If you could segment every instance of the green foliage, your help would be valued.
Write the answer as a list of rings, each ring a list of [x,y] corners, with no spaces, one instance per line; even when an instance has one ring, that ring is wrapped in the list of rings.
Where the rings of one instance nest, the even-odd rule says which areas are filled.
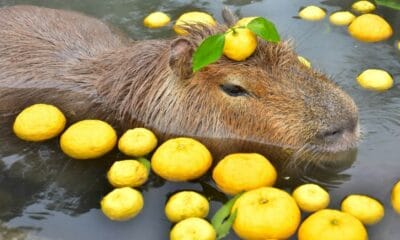
[[[151,170],[151,165],[150,161],[143,157],[141,157],[136,160],[143,164],[146,168],[149,173]]]
[[[209,37],[204,40],[196,50],[196,51],[193,56],[193,71],[197,71],[206,66],[216,61],[222,56],[225,39],[225,38],[224,34],[217,34]]]
[[[217,233],[217,239],[221,239],[228,235],[232,225],[236,217],[237,211],[231,213],[231,210],[233,206],[236,201],[242,194],[237,194],[236,196],[231,199],[226,203],[216,212],[211,221],[212,224]]]
[[[400,10],[400,1],[398,0],[375,0],[376,4],[379,5],[385,6],[391,8],[398,10]]]
[[[212,35],[205,39],[198,47],[193,55],[192,62],[193,63],[192,68],[195,72],[210,64],[215,62],[222,56],[225,40],[225,35],[230,31],[229,29],[226,33],[222,34],[218,34]],[[247,28],[261,38],[267,41],[271,42],[276,43],[280,41],[280,37],[278,32],[274,24],[266,19],[261,17],[257,17],[247,24],[246,28]],[[236,28],[242,28],[242,26],[235,26],[230,29],[234,30]]]
[[[267,41],[276,43],[280,41],[280,37],[279,34],[276,29],[274,24],[264,18],[260,17],[254,19],[249,23],[248,23],[246,27],[254,33],[263,39]]]

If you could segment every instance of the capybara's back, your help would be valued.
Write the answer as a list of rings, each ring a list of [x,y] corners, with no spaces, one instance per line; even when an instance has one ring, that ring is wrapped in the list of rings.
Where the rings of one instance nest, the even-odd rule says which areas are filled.
[[[79,104],[79,96],[67,96],[72,93],[67,88],[80,88],[74,82],[66,79],[69,71],[83,60],[95,57],[125,45],[129,41],[118,34],[115,34],[111,28],[99,20],[74,12],[65,11],[29,6],[16,6],[7,8],[0,8],[0,102],[1,100],[0,113],[12,110],[20,110],[18,106],[25,105],[29,102],[38,101],[45,95],[49,97],[58,98],[63,102],[68,102],[68,99],[61,99],[65,97],[75,99],[73,104]],[[58,91],[66,92],[63,95],[57,95]],[[87,89],[84,91],[91,91],[95,89]],[[79,113],[79,106],[75,109]]]
[[[225,32],[235,19],[233,15],[225,18],[229,25],[206,26],[196,25],[187,28],[189,35],[161,40],[132,41],[122,37],[101,21],[73,12],[28,6],[17,6],[0,9],[0,117],[14,114],[27,105],[40,102],[55,104],[63,110],[71,121],[83,118],[99,118],[107,120],[122,130],[137,126],[144,126],[153,130],[163,139],[174,136],[188,136],[200,139],[219,157],[224,154],[241,151],[260,152],[272,158],[287,158],[291,154],[297,160],[306,155],[309,160],[320,161],[321,154],[342,152],[354,147],[359,137],[357,109],[352,99],[324,75],[308,68],[298,61],[296,54],[288,42],[274,44],[259,39],[255,53],[244,62],[235,62],[224,57],[196,73],[192,71],[192,54],[201,41],[213,34]]]

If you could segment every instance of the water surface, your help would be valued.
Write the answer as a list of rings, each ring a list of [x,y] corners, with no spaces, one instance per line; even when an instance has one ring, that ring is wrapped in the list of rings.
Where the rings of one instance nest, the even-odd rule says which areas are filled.
[[[400,178],[400,89],[399,78],[400,72],[399,51],[394,48],[395,41],[400,38],[397,28],[400,24],[400,13],[386,8],[378,8],[377,12],[385,17],[395,29],[395,36],[384,42],[373,44],[360,43],[350,37],[345,28],[331,26],[326,19],[321,22],[306,22],[293,17],[302,6],[317,4],[331,12],[343,9],[349,9],[353,1],[333,0],[320,1],[298,0],[240,0],[212,1],[194,0],[190,1],[178,0],[20,0],[0,0],[0,6],[9,6],[19,4],[29,4],[80,11],[112,23],[136,39],[164,38],[175,35],[170,28],[151,30],[142,27],[142,19],[150,12],[159,10],[168,13],[174,20],[183,12],[194,10],[208,11],[221,21],[220,11],[224,3],[243,16],[264,16],[275,22],[283,37],[293,39],[298,52],[312,61],[313,66],[327,73],[354,98],[360,109],[360,119],[363,131],[363,140],[358,149],[356,160],[351,167],[334,177],[322,174],[322,183],[328,186],[332,199],[331,208],[338,208],[342,199],[350,193],[367,194],[381,201],[385,205],[386,215],[382,222],[368,229],[370,239],[398,240],[400,233],[400,216],[394,214],[390,206],[390,192],[392,184]],[[1,132],[0,140],[0,239],[54,239],[58,240],[81,239],[139,239],[158,240],[167,238],[171,225],[163,214],[163,208],[168,196],[181,189],[192,189],[204,193],[211,201],[212,213],[226,200],[226,196],[216,191],[208,176],[196,183],[170,183],[153,176],[149,182],[140,189],[144,195],[145,205],[142,213],[136,218],[127,222],[113,222],[104,217],[99,209],[99,199],[111,190],[105,178],[105,174],[113,160],[123,158],[119,153],[112,153],[100,160],[85,162],[71,160],[61,153],[57,140],[39,144],[22,142],[7,132]],[[384,93],[369,92],[359,88],[355,81],[355,77],[366,68],[379,68],[386,69],[394,76],[396,83],[395,87]],[[227,239],[237,239],[232,233]]]

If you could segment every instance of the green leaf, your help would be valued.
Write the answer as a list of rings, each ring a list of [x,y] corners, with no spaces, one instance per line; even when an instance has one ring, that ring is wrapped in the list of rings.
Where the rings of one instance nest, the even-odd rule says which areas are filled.
[[[151,165],[150,161],[143,157],[141,157],[136,160],[138,161],[144,165],[148,171],[149,173],[151,170]]]
[[[237,210],[235,210],[223,224],[222,224],[217,232],[217,240],[222,239],[229,234],[229,232],[237,215]]]
[[[217,239],[221,239],[226,236],[229,232],[237,213],[236,214],[236,210],[233,214],[231,214],[231,210],[233,206],[236,201],[242,194],[237,194],[236,196],[231,199],[226,203],[216,212],[211,221],[212,224],[217,233]]]
[[[248,23],[246,27],[254,33],[260,37],[267,41],[276,43],[280,41],[280,37],[278,32],[274,24],[264,18],[260,17],[254,19],[249,23]]]
[[[224,34],[217,34],[209,37],[204,40],[196,50],[193,56],[192,63],[193,61],[193,67],[192,67],[195,72],[208,65],[216,61],[222,56],[225,39],[225,38]]]
[[[375,1],[377,5],[380,5],[384,6],[398,10],[400,10],[400,2],[397,0],[377,0]]]

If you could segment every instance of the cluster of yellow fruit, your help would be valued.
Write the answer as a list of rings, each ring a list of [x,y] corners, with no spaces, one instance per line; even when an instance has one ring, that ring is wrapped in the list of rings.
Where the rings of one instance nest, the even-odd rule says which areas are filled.
[[[352,36],[358,40],[365,42],[376,42],[385,40],[392,36],[393,32],[391,27],[386,20],[379,16],[375,14],[371,14],[370,12],[374,11],[376,7],[374,4],[368,1],[356,1],[352,6],[352,10],[363,15],[357,17],[349,11],[339,11],[332,14],[329,19],[332,24],[340,26],[345,26],[349,25],[348,30],[351,36]],[[299,17],[303,19],[311,21],[316,21],[321,20],[326,16],[325,10],[317,6],[312,5],[304,8],[299,12]]]
[[[324,209],[329,205],[330,199],[329,194],[319,186],[312,184],[305,184],[295,189],[291,195],[273,186],[278,175],[274,167],[264,156],[254,153],[236,153],[227,156],[218,162],[212,172],[212,178],[220,190],[229,195],[241,193],[229,211],[235,215],[232,227],[236,234],[243,239],[287,239],[298,231],[298,240],[331,239],[367,240],[367,232],[363,224],[370,225],[379,222],[384,216],[384,208],[377,200],[361,195],[351,195],[345,198],[341,206],[341,210]],[[135,128],[124,133],[118,141],[118,149],[126,155],[137,159],[117,161],[112,165],[107,174],[108,181],[116,188],[101,200],[101,209],[109,219],[121,221],[133,218],[142,210],[144,203],[142,194],[134,189],[147,181],[151,168],[156,174],[169,181],[185,181],[197,179],[206,173],[212,165],[212,156],[208,149],[200,142],[191,138],[176,138],[166,141],[157,148],[157,138],[151,131],[143,128]],[[165,207],[165,214],[171,222],[176,223],[170,233],[170,240],[214,240],[217,236],[216,229],[205,219],[209,212],[209,202],[205,197],[195,191],[181,191],[170,197]],[[77,159],[88,159],[100,157],[114,148],[117,143],[117,135],[111,126],[101,120],[83,120],[70,126],[61,136],[61,148],[67,155]],[[35,104],[23,110],[15,120],[13,128],[16,135],[22,139],[29,141],[43,141],[58,136],[65,128],[66,118],[58,108],[48,104]],[[400,214],[400,181],[393,187],[391,202],[396,212]],[[300,209],[305,212],[314,212],[300,225],[301,218]],[[143,157],[149,154],[155,149],[150,163]]]
[[[392,27],[381,17],[375,14],[370,13],[376,9],[374,4],[369,1],[358,1],[352,4],[353,11],[361,14],[363,14],[357,17],[349,11],[339,11],[332,14],[329,19],[332,24],[339,26],[348,26],[348,31],[351,36],[360,41],[367,42],[376,42],[385,40],[392,36],[393,32]],[[390,89],[394,83],[393,79],[389,73],[381,69],[367,69],[356,78],[360,86],[368,90],[379,91],[384,91]],[[315,21],[322,20],[326,14],[324,10],[316,6],[309,6],[299,11],[299,17],[306,20]]]
[[[173,28],[175,32],[179,35],[186,35],[187,33],[182,26],[188,24],[197,24],[199,23],[213,26],[216,25],[216,22],[212,16],[208,14],[203,12],[194,11],[192,12],[188,12],[183,14],[177,19]],[[152,28],[158,28],[163,27],[169,24],[171,19],[168,15],[162,12],[153,12],[143,19],[143,23],[145,27]]]
[[[248,23],[256,17],[248,17],[240,20],[231,28],[227,31],[225,37],[225,41],[223,51],[224,55],[232,60],[238,61],[242,61],[252,55],[255,50],[257,46],[257,38],[255,34],[245,27]],[[206,13],[202,12],[188,12],[181,15],[177,20],[173,28],[175,32],[179,35],[186,35],[187,31],[184,29],[186,24],[198,24],[198,23],[212,26],[216,25],[216,22],[212,16]],[[144,24],[145,26],[153,28],[155,26],[159,26],[166,22],[168,16],[159,12],[152,13],[144,19]]]

